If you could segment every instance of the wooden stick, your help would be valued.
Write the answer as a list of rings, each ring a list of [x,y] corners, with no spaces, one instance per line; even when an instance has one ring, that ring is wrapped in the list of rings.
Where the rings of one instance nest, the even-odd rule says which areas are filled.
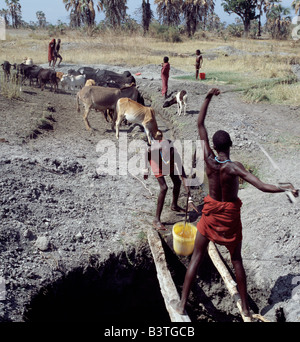
[[[228,290],[239,310],[241,315],[244,322],[251,322],[251,318],[244,316],[241,305],[241,300],[240,295],[237,289],[235,281],[232,278],[228,270],[221,259],[218,251],[217,248],[213,242],[210,242],[208,248],[208,252],[211,259],[223,279]]]
[[[170,316],[171,322],[191,322],[191,321],[188,315],[180,315],[170,304],[172,300],[180,301],[180,298],[172,278],[167,266],[165,256],[160,238],[158,233],[152,229],[148,229],[147,237],[153,257],[155,264],[157,272],[157,276],[160,286],[161,292],[165,302],[166,308]]]

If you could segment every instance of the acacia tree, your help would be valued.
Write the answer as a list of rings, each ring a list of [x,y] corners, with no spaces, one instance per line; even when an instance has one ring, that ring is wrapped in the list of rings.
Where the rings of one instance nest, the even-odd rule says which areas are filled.
[[[224,9],[224,11],[230,14],[234,13],[240,17],[243,23],[244,27],[244,36],[247,37],[249,33],[251,20],[253,20],[257,18],[255,11],[256,10],[257,0],[223,0],[222,5]]]
[[[98,11],[102,11],[105,13],[106,19],[109,25],[114,28],[119,27],[120,27],[122,22],[126,17],[127,4],[127,0],[98,0],[97,7]]]
[[[42,11],[38,11],[37,10],[36,15],[38,22],[38,26],[41,28],[45,28],[46,24],[46,20],[45,13]]]
[[[19,2],[19,0],[5,0],[6,4],[8,7],[9,12],[11,16],[12,24],[13,28],[18,28],[21,24],[21,5]]]
[[[182,9],[183,0],[155,0],[154,2],[157,6],[157,11],[159,18],[160,22],[168,26],[178,26],[180,23],[180,16]]]

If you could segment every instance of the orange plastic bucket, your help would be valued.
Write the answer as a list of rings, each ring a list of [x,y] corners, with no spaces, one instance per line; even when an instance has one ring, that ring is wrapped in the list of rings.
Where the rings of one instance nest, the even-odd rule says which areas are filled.
[[[203,80],[205,79],[205,73],[199,73],[200,79]]]

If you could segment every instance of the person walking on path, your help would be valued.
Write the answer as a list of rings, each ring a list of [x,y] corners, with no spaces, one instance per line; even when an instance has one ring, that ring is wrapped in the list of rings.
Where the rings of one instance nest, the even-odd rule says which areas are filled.
[[[61,59],[60,60],[57,66],[59,67],[61,63],[63,58],[62,57],[59,52],[60,50],[61,39],[58,39],[57,42],[56,46],[54,50],[54,60],[53,64],[54,68],[57,62],[57,59]]]
[[[55,59],[54,52],[55,54],[56,44],[55,38],[54,40],[53,38],[49,44],[48,49],[48,58],[49,66],[50,68],[52,61],[53,63],[53,67],[54,65]]]
[[[166,55],[163,60],[161,72],[162,86],[162,97],[163,95],[166,99],[167,98],[168,84],[169,75],[170,69],[169,59]]]

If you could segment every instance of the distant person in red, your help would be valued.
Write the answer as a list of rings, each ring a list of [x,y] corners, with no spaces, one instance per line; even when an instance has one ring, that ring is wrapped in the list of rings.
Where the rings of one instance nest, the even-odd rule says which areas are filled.
[[[161,71],[162,87],[162,97],[163,95],[166,99],[167,98],[168,84],[169,75],[170,69],[169,59],[168,57],[164,57],[163,62],[161,65],[162,67]]]
[[[53,63],[53,67],[54,65],[55,57],[54,53],[55,51],[56,43],[55,39],[51,39],[53,40],[49,43],[48,50],[48,58],[49,66],[51,66],[52,61]]]

